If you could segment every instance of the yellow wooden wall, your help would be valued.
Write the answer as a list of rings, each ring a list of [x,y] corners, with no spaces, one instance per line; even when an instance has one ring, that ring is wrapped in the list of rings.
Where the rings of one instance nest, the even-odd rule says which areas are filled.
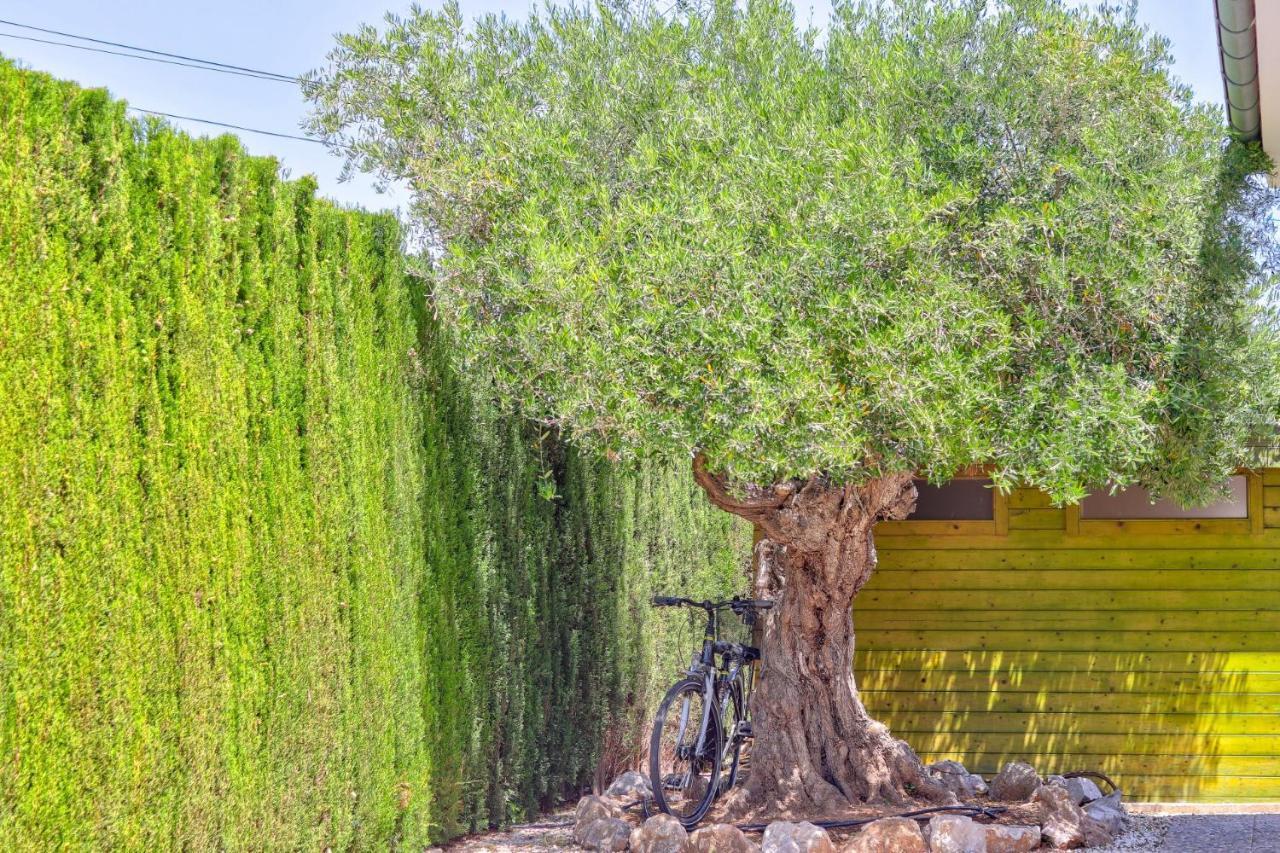
[[[1046,774],[1092,768],[1112,775],[1131,798],[1160,801],[1280,801],[1280,470],[1267,470],[1251,483],[1251,522],[1079,522],[1075,511],[1052,508],[1040,493],[1024,490],[1010,494],[993,531],[945,534],[935,522],[922,533],[909,522],[887,525],[878,540],[881,567],[855,603],[858,679],[869,709],[929,761],[953,757],[977,773],[993,774],[1005,760],[1025,759]]]

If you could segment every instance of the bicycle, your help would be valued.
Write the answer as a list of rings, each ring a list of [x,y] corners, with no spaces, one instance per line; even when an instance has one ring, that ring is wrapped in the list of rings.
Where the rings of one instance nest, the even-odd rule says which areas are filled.
[[[654,607],[683,606],[705,610],[707,621],[701,651],[695,655],[686,676],[670,688],[659,707],[650,743],[650,776],[656,807],[678,819],[687,828],[692,828],[703,818],[715,799],[737,783],[743,743],[753,736],[746,701],[750,689],[751,663],[760,659],[759,648],[718,639],[718,614],[729,609],[750,627],[759,613],[774,606],[772,601],[742,599],[714,602],[667,596],[654,596]],[[716,667],[716,655],[721,657],[721,666]]]

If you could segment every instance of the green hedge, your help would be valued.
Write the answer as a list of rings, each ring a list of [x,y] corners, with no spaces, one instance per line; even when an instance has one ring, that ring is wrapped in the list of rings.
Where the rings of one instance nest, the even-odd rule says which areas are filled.
[[[396,222],[316,200],[312,181],[282,181],[275,160],[247,157],[234,139],[195,140],[155,123],[131,121],[117,100],[0,63],[0,849],[109,848],[351,849],[409,847],[522,815],[590,785],[598,763],[617,761],[693,638],[681,619],[656,619],[643,602],[654,588],[724,593],[741,586],[749,533],[706,505],[684,473],[649,464],[636,473],[585,460],[519,418],[499,414],[452,366],[447,332],[432,325],[420,287],[403,272]]]

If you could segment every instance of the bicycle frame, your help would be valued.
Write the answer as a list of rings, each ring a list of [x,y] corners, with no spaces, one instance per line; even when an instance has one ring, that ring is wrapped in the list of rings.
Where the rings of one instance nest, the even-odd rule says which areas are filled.
[[[703,679],[704,708],[696,746],[696,754],[701,755],[705,748],[706,737],[710,731],[711,715],[716,713],[718,725],[723,718],[720,712],[716,686],[717,674],[714,658],[714,645],[718,631],[717,611],[712,609],[707,611],[707,620],[702,647],[699,657],[689,670],[689,674]],[[682,709],[681,736],[685,732],[687,706]]]
[[[718,635],[718,611],[709,609],[701,652],[688,671],[690,675],[703,680],[704,709],[696,749],[699,756],[705,748],[705,739],[710,731],[711,715],[716,714],[716,722],[726,742],[740,734],[736,731],[724,732],[724,721],[729,718],[730,703],[736,699],[744,713],[748,713],[746,703],[747,679],[751,670],[747,666],[745,675],[743,664],[734,659],[722,673],[716,668],[714,644]],[[686,729],[688,708],[683,708],[680,730],[681,740]]]
[[[710,608],[707,612],[707,620],[704,635],[702,648],[699,659],[701,665],[714,669],[714,644],[718,635],[718,611]]]

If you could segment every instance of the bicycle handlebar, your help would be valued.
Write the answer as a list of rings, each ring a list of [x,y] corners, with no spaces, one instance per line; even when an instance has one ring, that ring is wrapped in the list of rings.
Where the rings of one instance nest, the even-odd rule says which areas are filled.
[[[727,603],[732,607],[741,607],[751,609],[760,609],[765,610],[770,609],[774,606],[775,602],[771,600],[755,600],[743,599]]]

